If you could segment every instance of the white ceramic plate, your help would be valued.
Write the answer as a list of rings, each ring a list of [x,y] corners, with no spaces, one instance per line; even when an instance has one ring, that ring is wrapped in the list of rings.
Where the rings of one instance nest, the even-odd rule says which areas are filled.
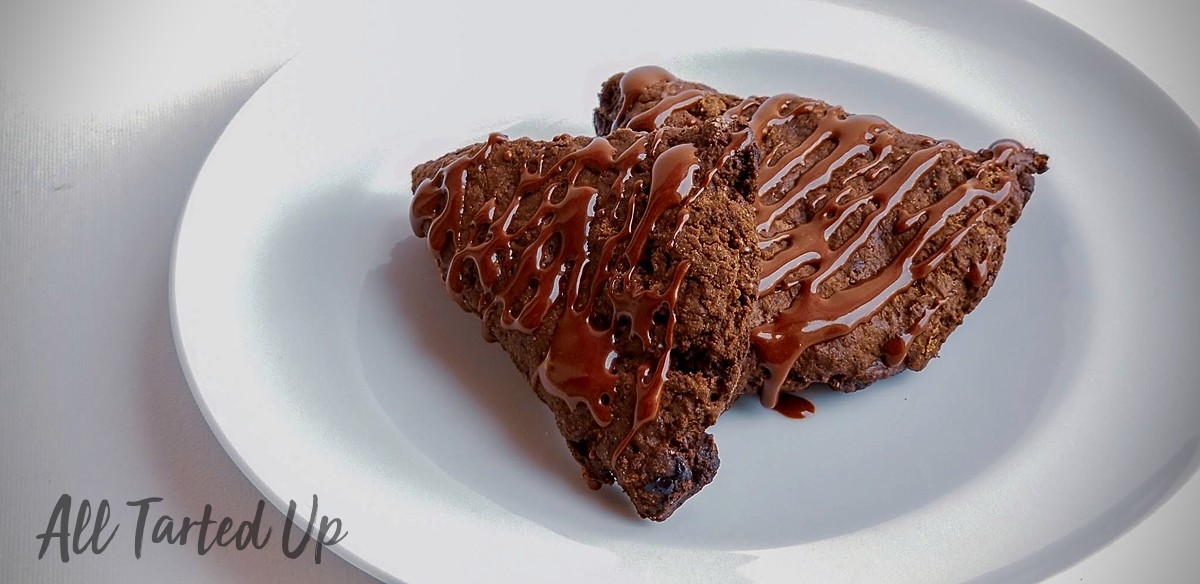
[[[274,76],[234,118],[198,178],[180,225],[173,266],[172,301],[179,350],[198,402],[218,437],[249,478],[278,506],[320,495],[320,513],[341,516],[350,535],[333,549],[379,578],[419,583],[448,581],[747,582],[788,581],[1028,582],[1051,575],[1093,552],[1144,518],[1192,475],[1197,463],[1199,398],[1184,363],[1197,344],[1197,237],[1190,226],[1200,211],[1200,132],[1149,80],[1089,37],[1031,6],[1007,2],[890,4],[874,9],[842,4],[762,3],[751,11],[700,1],[683,10],[605,2],[603,14],[507,1],[483,7],[398,8],[361,34],[308,49]],[[982,147],[999,137],[1015,137],[1051,155],[1051,167],[1015,230],[998,284],[925,373],[901,375],[853,396],[816,392],[817,415],[791,421],[744,400],[714,427],[723,463],[716,480],[663,525],[638,520],[618,491],[589,492],[545,411],[499,348],[481,341],[477,319],[458,310],[443,291],[429,253],[408,227],[409,168],[496,130],[545,138],[561,132],[587,133],[598,84],[611,73],[651,62],[733,93],[799,92],[885,116],[902,128]]]

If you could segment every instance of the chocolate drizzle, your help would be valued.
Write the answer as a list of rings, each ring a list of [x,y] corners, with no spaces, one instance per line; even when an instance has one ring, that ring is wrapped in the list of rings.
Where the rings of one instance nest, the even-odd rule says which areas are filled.
[[[615,117],[609,130],[610,133],[624,127],[641,131],[653,131],[665,120],[665,116],[660,119],[657,114],[644,118],[639,116],[633,120],[628,119],[629,114],[639,99],[649,87],[664,82],[673,82],[678,79],[672,74],[659,66],[643,66],[629,70],[623,75],[619,82],[621,109],[619,115]],[[667,106],[667,115],[677,107],[687,106]],[[654,122],[654,127],[642,129],[648,122]],[[638,127],[634,127],[633,121],[638,122]]]
[[[928,326],[933,316],[942,305],[942,301],[930,307],[925,308],[920,318],[906,329],[904,333],[887,341],[883,346],[883,362],[889,367],[895,367],[903,363],[915,338],[921,334]]]
[[[848,114],[839,108],[790,94],[748,98],[728,109],[722,117],[745,126],[740,139],[754,141],[762,151],[754,201],[763,259],[758,293],[763,297],[783,291],[792,295],[791,305],[752,331],[752,345],[768,375],[760,394],[763,405],[776,408],[788,374],[807,348],[845,335],[870,320],[892,299],[935,270],[961,243],[986,214],[1022,192],[1015,173],[1002,166],[1012,154],[1025,151],[1021,144],[1009,140],[994,143],[972,177],[933,203],[910,213],[901,208],[909,194],[919,189],[936,165],[959,150],[954,143],[926,141],[921,149],[906,155],[897,143],[895,129],[882,118]],[[630,119],[630,110],[651,85],[676,78],[656,68],[631,71],[621,79],[622,109],[614,119],[613,129],[638,121],[640,129],[653,130],[675,112],[697,103],[704,91],[667,88],[660,102]],[[834,291],[824,285],[869,244],[877,230],[891,228],[898,234],[913,232],[906,245],[873,274]],[[881,360],[891,368],[901,363],[914,337],[923,330],[936,307],[883,348]],[[787,148],[771,129],[789,124],[796,128],[815,118],[815,127],[798,146]],[[969,279],[977,288],[987,279],[987,260],[973,266]],[[1000,171],[1001,180],[986,184],[979,178],[989,165]],[[855,196],[849,182],[863,180],[865,194]]]
[[[504,329],[530,333],[544,324],[557,303],[563,307],[554,325],[547,354],[533,376],[547,393],[565,401],[572,408],[584,403],[599,426],[610,426],[619,389],[618,360],[637,357],[618,350],[622,337],[636,342],[646,356],[633,368],[634,416],[629,429],[612,454],[613,464],[641,426],[656,418],[670,367],[678,297],[690,265],[686,259],[673,262],[665,288],[645,289],[638,273],[648,256],[648,246],[654,234],[671,233],[667,247],[674,249],[674,239],[688,220],[688,204],[706,185],[709,175],[694,184],[700,166],[695,145],[677,144],[658,154],[653,163],[644,208],[639,209],[633,197],[648,185],[630,180],[633,168],[655,150],[660,136],[644,133],[621,153],[603,136],[548,166],[539,159],[536,171],[524,170],[511,200],[502,209],[494,198],[469,217],[464,216],[464,186],[470,169],[481,166],[505,137],[494,133],[483,146],[450,162],[416,188],[412,208],[413,228],[440,258],[450,245],[454,251],[445,267],[447,288],[461,305],[483,314],[485,322],[495,314]],[[592,236],[599,194],[595,188],[577,183],[585,168],[598,173],[615,173],[611,219],[618,226],[613,235],[602,240]],[[529,197],[540,197],[531,216],[518,224],[517,211]],[[469,306],[465,292],[472,283],[481,289],[478,306]],[[514,242],[533,240],[517,253]]]
[[[627,124],[628,128],[637,131],[653,131],[659,128],[671,114],[678,110],[686,108],[700,101],[708,93],[698,89],[685,90],[665,98],[647,110],[631,118]]]
[[[973,261],[969,269],[967,278],[969,283],[976,288],[980,288],[986,283],[989,276],[990,270],[989,264],[990,258],[985,258],[982,260]]]

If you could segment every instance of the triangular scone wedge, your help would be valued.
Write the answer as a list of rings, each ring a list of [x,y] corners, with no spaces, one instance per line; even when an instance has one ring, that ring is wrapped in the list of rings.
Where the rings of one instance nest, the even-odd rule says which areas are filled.
[[[740,393],[759,267],[751,208],[742,197],[750,178],[750,150],[731,148],[728,125],[718,122],[651,133],[622,130],[601,138],[561,136],[550,142],[495,137],[415,168],[412,223],[415,233],[427,238],[449,291],[464,309],[482,315],[485,336],[500,343],[549,409],[591,486],[615,482],[625,491],[641,516],[661,521],[712,479],[720,461],[712,437],[705,431]]]
[[[969,151],[952,142],[906,133],[878,117],[850,114],[828,103],[791,94],[741,99],[698,83],[680,80],[659,67],[644,67],[614,76],[603,84],[593,118],[598,134],[628,126],[645,132],[665,127],[692,127],[720,120],[737,128],[735,139],[761,152],[750,193],[762,257],[746,391],[760,393],[765,406],[776,407],[781,391],[796,392],[815,382],[845,391],[853,391],[906,369],[923,370],[952,332],[989,292],[1002,262],[1008,234],[1034,190],[1034,176],[1047,170],[1047,157],[1011,141],[1001,141],[984,150]]]

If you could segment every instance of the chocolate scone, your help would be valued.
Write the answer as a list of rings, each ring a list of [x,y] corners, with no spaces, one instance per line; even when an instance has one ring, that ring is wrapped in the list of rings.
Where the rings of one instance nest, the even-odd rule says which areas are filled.
[[[684,129],[668,128],[650,134],[623,130],[598,138],[560,136],[549,143],[498,136],[418,166],[413,172],[412,229],[428,242],[450,293],[463,308],[482,316],[485,338],[499,342],[555,416],[559,428],[591,487],[616,481],[643,517],[661,521],[712,479],[719,463],[715,443],[706,430],[740,393],[759,269],[752,207],[743,197],[751,190],[752,147],[732,149],[729,124],[718,120]]]
[[[598,134],[624,127],[647,131],[665,127],[691,127],[719,119],[740,128],[734,143],[749,145],[764,155],[756,162],[755,181],[750,192],[762,262],[753,321],[746,392],[759,392],[765,406],[776,407],[781,391],[794,392],[819,382],[844,391],[854,391],[906,369],[922,370],[954,330],[989,291],[1001,265],[1009,229],[1017,221],[1034,188],[1034,175],[1046,171],[1047,157],[1008,140],[971,152],[952,142],[906,133],[878,117],[849,114],[839,107],[796,95],[738,98],[697,83],[680,80],[659,67],[642,67],[606,80],[593,118]]]

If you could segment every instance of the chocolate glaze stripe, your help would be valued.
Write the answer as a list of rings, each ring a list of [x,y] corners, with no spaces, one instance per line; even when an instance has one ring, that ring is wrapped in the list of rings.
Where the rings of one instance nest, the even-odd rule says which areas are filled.
[[[764,260],[760,273],[760,295],[766,295],[779,289],[792,287],[784,280],[806,264],[817,270],[807,278],[813,281],[813,289],[817,288],[830,276],[845,265],[856,251],[866,244],[871,235],[927,172],[935,166],[944,147],[940,145],[914,153],[889,179],[875,189],[860,197],[841,202],[839,198],[827,199],[814,215],[813,219],[771,236],[771,242],[785,244],[774,255]],[[831,247],[830,238],[857,210],[872,205],[876,206],[868,214],[852,238],[836,250]]]
[[[897,337],[891,339],[883,345],[883,362],[889,367],[894,367],[902,363],[909,352],[912,342],[927,328],[933,317],[945,301],[943,300],[931,306],[924,309],[921,317],[906,329],[904,333]]]
[[[649,87],[662,82],[672,82],[678,80],[675,76],[661,67],[653,66],[644,66],[629,70],[623,75],[619,83],[621,110],[612,123],[609,132],[615,132],[618,128],[629,127],[628,115],[637,101]],[[653,117],[656,127],[644,131],[654,131],[662,122]]]
[[[640,215],[626,187],[633,169],[657,145],[659,135],[642,135],[620,154],[606,138],[595,138],[585,147],[562,157],[547,170],[539,159],[537,172],[524,171],[513,198],[502,211],[492,199],[462,226],[466,171],[482,165],[495,147],[507,139],[496,133],[478,150],[450,162],[416,188],[411,215],[415,233],[428,237],[431,249],[440,254],[449,243],[456,247],[446,267],[446,286],[463,307],[468,265],[485,292],[476,308],[486,319],[497,310],[503,328],[529,333],[540,327],[565,288],[564,307],[551,336],[550,348],[531,381],[539,382],[546,392],[574,407],[585,403],[598,425],[605,427],[613,422],[612,406],[617,390],[618,322],[628,322],[628,337],[639,339],[642,347],[658,356],[636,367],[634,416],[629,429],[611,456],[613,464],[640,428],[657,417],[663,388],[668,376],[676,317],[675,307],[689,264],[685,259],[673,267],[669,286],[662,290],[639,289],[635,282],[636,271],[652,234],[669,211],[676,210],[673,232],[676,236],[688,219],[687,205],[707,184],[711,172],[696,186],[692,180],[700,167],[695,146],[688,144],[675,145],[658,156],[652,166],[648,200]],[[619,232],[604,241],[589,282],[585,282],[598,193],[595,188],[575,184],[585,167],[598,172],[617,171],[611,192],[616,200],[613,213],[622,214]],[[524,197],[542,190],[538,207],[524,224],[514,225],[516,212]],[[595,306],[599,298],[607,298],[613,309],[607,323],[597,323]],[[512,243],[528,233],[537,233],[533,241],[516,258]],[[655,319],[660,312],[665,318],[660,339],[654,339]],[[505,286],[499,285],[506,266],[513,271]],[[615,261],[623,244],[622,262]]]
[[[870,319],[890,300],[937,267],[955,249],[983,216],[1019,190],[1013,172],[1005,172],[1000,185],[989,191],[974,177],[939,201],[914,214],[905,214],[898,206],[954,143],[927,141],[926,148],[896,161],[893,127],[880,117],[846,114],[842,109],[788,93],[767,98],[749,97],[730,108],[721,117],[747,125],[741,137],[764,147],[770,128],[825,109],[812,132],[799,146],[781,151],[778,146],[765,154],[759,170],[755,201],[761,250],[767,255],[760,271],[759,296],[799,286],[790,306],[753,332],[751,343],[770,375],[760,393],[764,406],[775,407],[788,374],[806,348],[843,336]],[[821,285],[865,246],[872,233],[894,212],[898,232],[921,228],[908,245],[873,277],[825,297],[818,294]],[[808,202],[814,211],[808,220],[781,230],[776,227],[782,218],[790,216],[814,192],[830,186],[835,176],[863,157],[867,163],[843,177],[841,183],[862,177],[872,182],[891,170],[889,178],[865,195],[848,201],[849,189]],[[613,129],[627,124],[634,104],[653,84],[678,81],[673,75],[655,66],[631,70],[620,79],[622,109],[614,118]],[[701,98],[668,88],[660,103],[635,117],[647,130],[660,125],[673,113],[691,106]],[[962,212],[979,200],[985,201],[941,247],[918,263],[917,255],[938,236],[949,218]],[[861,209],[867,209],[867,216],[847,241],[834,250],[830,240]],[[990,165],[999,165],[1024,148],[1013,140],[994,143]],[[932,311],[922,316],[898,342],[906,348],[931,319]],[[988,277],[986,260],[973,266],[969,279],[978,287]],[[891,367],[901,363],[896,342],[888,344],[881,359]],[[810,158],[826,143],[833,143],[832,151],[810,164]],[[807,267],[813,272],[791,283],[789,278]],[[775,192],[796,172],[791,186],[781,193]]]
[[[457,245],[454,235],[464,211],[463,206],[465,194],[463,183],[465,179],[467,167],[471,165],[478,166],[486,160],[495,145],[507,139],[502,134],[492,133],[487,141],[475,154],[468,156],[464,155],[450,162],[432,179],[423,181],[414,191],[414,198],[410,215],[410,223],[413,230],[419,236],[428,238],[431,250],[439,254],[444,251],[446,244]],[[452,176],[457,180],[447,180]]]
[[[663,99],[653,107],[635,116],[626,123],[628,128],[637,131],[651,132],[657,130],[673,112],[689,107],[699,101],[708,93],[702,90],[692,89],[684,91]]]
[[[985,284],[990,274],[990,269],[989,264],[990,260],[990,256],[982,260],[973,261],[968,272],[968,280],[974,288],[980,288]]]
[[[843,169],[854,159],[869,153],[876,160],[894,144],[894,137],[884,133],[888,127],[887,122],[878,117],[861,115],[848,116],[841,108],[831,107],[820,119],[816,128],[808,138],[797,147],[785,152],[772,151],[766,155],[760,168],[757,189],[758,230],[765,234],[779,218],[799,204],[811,192],[829,184],[835,172]],[[747,129],[761,147],[769,127],[793,120],[797,115],[810,114],[824,104],[789,94],[781,94],[767,99],[756,109],[747,123]],[[835,145],[833,152],[819,161],[798,180],[796,185],[772,203],[768,203],[769,195],[795,168],[802,168],[817,149],[831,140]]]

